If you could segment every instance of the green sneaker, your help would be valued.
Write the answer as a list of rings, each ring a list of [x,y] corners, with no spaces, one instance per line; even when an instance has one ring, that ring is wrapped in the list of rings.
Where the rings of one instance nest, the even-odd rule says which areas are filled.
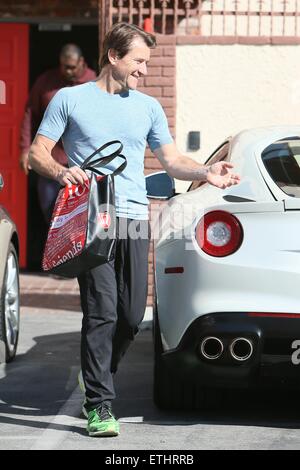
[[[119,423],[112,414],[111,405],[107,403],[103,403],[101,406],[88,412],[88,422],[87,429],[89,436],[117,436],[119,433]]]

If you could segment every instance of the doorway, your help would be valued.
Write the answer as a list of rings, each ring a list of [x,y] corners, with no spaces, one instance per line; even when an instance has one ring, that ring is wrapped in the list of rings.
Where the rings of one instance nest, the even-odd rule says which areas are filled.
[[[59,54],[62,46],[68,43],[75,43],[81,48],[88,66],[98,72],[98,26],[94,25],[52,24],[42,23],[30,26],[29,82],[31,88],[38,76],[45,71],[58,66]],[[27,218],[28,222],[27,245],[27,268],[32,271],[40,271],[42,254],[47,234],[48,227],[45,222],[39,205],[37,193],[37,176],[35,172],[30,171],[28,181],[28,214]]]

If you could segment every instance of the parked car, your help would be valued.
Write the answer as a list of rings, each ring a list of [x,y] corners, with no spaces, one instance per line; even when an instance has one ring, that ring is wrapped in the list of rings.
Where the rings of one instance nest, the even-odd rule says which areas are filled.
[[[154,399],[158,407],[184,409],[205,407],[217,401],[221,390],[254,387],[299,387],[300,367],[300,161],[300,126],[285,126],[246,130],[225,141],[208,159],[208,165],[223,160],[232,162],[236,173],[241,176],[241,183],[223,190],[195,180],[186,193],[171,197],[165,204],[152,229],[155,237],[154,262],[154,346],[155,350]],[[157,176],[152,175],[147,178],[148,196]]]
[[[19,244],[17,230],[15,225],[4,208],[0,204],[0,286],[1,290],[0,305],[0,362],[9,362],[13,360],[16,354],[19,336],[20,314],[19,274],[19,265],[18,261],[19,249]],[[0,174],[0,190],[2,190],[4,183]]]

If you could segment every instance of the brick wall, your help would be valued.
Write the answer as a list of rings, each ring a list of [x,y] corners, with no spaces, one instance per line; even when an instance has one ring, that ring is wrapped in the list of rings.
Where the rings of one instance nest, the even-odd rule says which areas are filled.
[[[151,58],[148,67],[148,75],[142,79],[142,83],[140,83],[139,90],[158,99],[163,107],[167,117],[171,134],[175,139],[176,97],[176,41],[175,36],[169,35],[156,35],[157,41],[157,47],[151,51]],[[154,157],[149,149],[147,148],[145,162],[145,174],[149,174],[155,172],[160,171],[162,168],[159,161]],[[149,283],[147,305],[152,306],[153,280],[153,243],[151,243],[149,258],[149,275],[148,279]],[[150,220],[151,218],[151,213],[155,213],[155,209],[150,207]],[[156,202],[151,202],[151,206],[154,204],[161,203],[161,201]]]

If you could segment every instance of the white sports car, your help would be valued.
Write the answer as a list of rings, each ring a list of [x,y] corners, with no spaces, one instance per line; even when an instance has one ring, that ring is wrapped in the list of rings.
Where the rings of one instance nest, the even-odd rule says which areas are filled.
[[[269,127],[244,131],[223,143],[205,163],[209,164],[222,160],[234,163],[234,172],[241,176],[241,183],[224,190],[213,187],[207,183],[193,182],[187,193],[171,197],[164,206],[153,228],[155,241],[154,260],[155,291],[154,326],[155,359],[154,400],[159,407],[185,409],[206,407],[223,388],[300,385],[300,369],[300,126]],[[155,174],[147,177],[149,188],[155,179]]]

